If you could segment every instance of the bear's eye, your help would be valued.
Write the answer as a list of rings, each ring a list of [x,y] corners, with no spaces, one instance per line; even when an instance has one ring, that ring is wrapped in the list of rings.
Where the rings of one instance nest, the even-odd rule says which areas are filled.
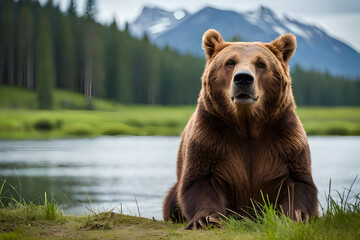
[[[258,68],[262,69],[266,67],[265,63],[261,62],[259,62],[256,64],[257,68]]]
[[[235,66],[235,62],[232,60],[228,60],[226,63],[226,67],[231,68]]]

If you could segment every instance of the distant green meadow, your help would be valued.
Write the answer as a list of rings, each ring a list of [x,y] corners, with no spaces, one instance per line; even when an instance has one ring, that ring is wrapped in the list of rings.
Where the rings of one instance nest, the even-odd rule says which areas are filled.
[[[180,135],[188,120],[194,111],[196,106],[178,106],[124,105],[109,101],[94,99],[90,110],[83,110],[87,108],[83,95],[59,90],[54,91],[55,104],[53,110],[37,110],[37,102],[35,93],[24,89],[11,87],[0,86],[0,139],[39,139],[62,138],[94,137],[105,135],[137,135],[141,136],[152,135],[169,135],[173,136]],[[360,107],[337,107],[333,108],[315,107],[300,107],[296,110],[308,135],[360,135]]]

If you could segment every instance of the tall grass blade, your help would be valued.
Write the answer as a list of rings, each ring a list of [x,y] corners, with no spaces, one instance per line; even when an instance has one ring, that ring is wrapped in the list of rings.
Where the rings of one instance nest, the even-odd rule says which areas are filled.
[[[1,178],[2,183],[0,189],[0,203],[1,207],[5,207],[5,205],[3,201],[2,202],[3,197],[2,194],[3,196],[3,191],[6,181],[6,179],[2,180]]]
[[[347,195],[345,201],[347,203],[348,203],[350,194],[352,191],[352,189],[358,177],[358,175],[357,175],[350,186],[350,189],[349,187]]]
[[[44,197],[45,203],[44,205],[45,209],[45,213],[46,219],[50,220],[54,220],[60,215],[62,215],[61,212],[60,208],[54,199],[52,195],[50,202],[47,197],[47,193],[45,191]]]
[[[137,208],[138,212],[138,216],[141,217],[141,216],[138,203],[137,200],[136,195],[134,195]]]

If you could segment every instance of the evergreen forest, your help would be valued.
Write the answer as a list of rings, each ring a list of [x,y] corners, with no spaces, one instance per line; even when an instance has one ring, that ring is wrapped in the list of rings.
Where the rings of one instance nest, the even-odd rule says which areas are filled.
[[[53,105],[53,90],[57,88],[84,94],[90,106],[92,97],[106,99],[125,104],[182,105],[195,105],[200,87],[200,80],[204,66],[206,60],[196,58],[190,54],[182,55],[168,48],[160,49],[149,41],[146,35],[140,40],[131,36],[127,27],[120,29],[117,25],[115,20],[109,25],[99,23],[95,20],[96,10],[96,0],[87,0],[86,7],[83,15],[77,14],[75,1],[71,0],[68,9],[64,12],[50,0],[45,5],[41,5],[37,0],[0,0],[0,84],[26,88],[37,92],[39,108],[44,109],[51,109]],[[326,73],[304,70],[299,65],[292,69],[293,88],[295,97],[298,105],[335,106],[343,106],[360,105],[360,78],[350,80],[344,77],[335,77]]]

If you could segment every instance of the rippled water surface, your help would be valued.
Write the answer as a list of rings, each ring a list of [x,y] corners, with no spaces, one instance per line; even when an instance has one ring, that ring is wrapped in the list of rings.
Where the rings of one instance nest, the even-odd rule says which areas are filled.
[[[60,204],[64,212],[68,214],[82,214],[89,213],[89,209],[121,211],[125,213],[136,215],[140,212],[141,216],[151,218],[161,219],[161,205],[166,192],[175,180],[176,157],[178,145],[180,141],[180,137],[102,137],[91,139],[87,139],[36,141],[0,141],[0,178],[6,178],[26,199],[36,202],[42,202],[43,192],[51,192]],[[325,199],[325,192],[328,192],[330,177],[332,182],[332,188],[342,192],[344,187],[349,188],[356,176],[360,174],[360,137],[309,137],[312,159],[312,169],[315,182],[319,189],[320,202],[324,205]],[[360,193],[360,182],[358,179],[353,188],[354,192]]]

